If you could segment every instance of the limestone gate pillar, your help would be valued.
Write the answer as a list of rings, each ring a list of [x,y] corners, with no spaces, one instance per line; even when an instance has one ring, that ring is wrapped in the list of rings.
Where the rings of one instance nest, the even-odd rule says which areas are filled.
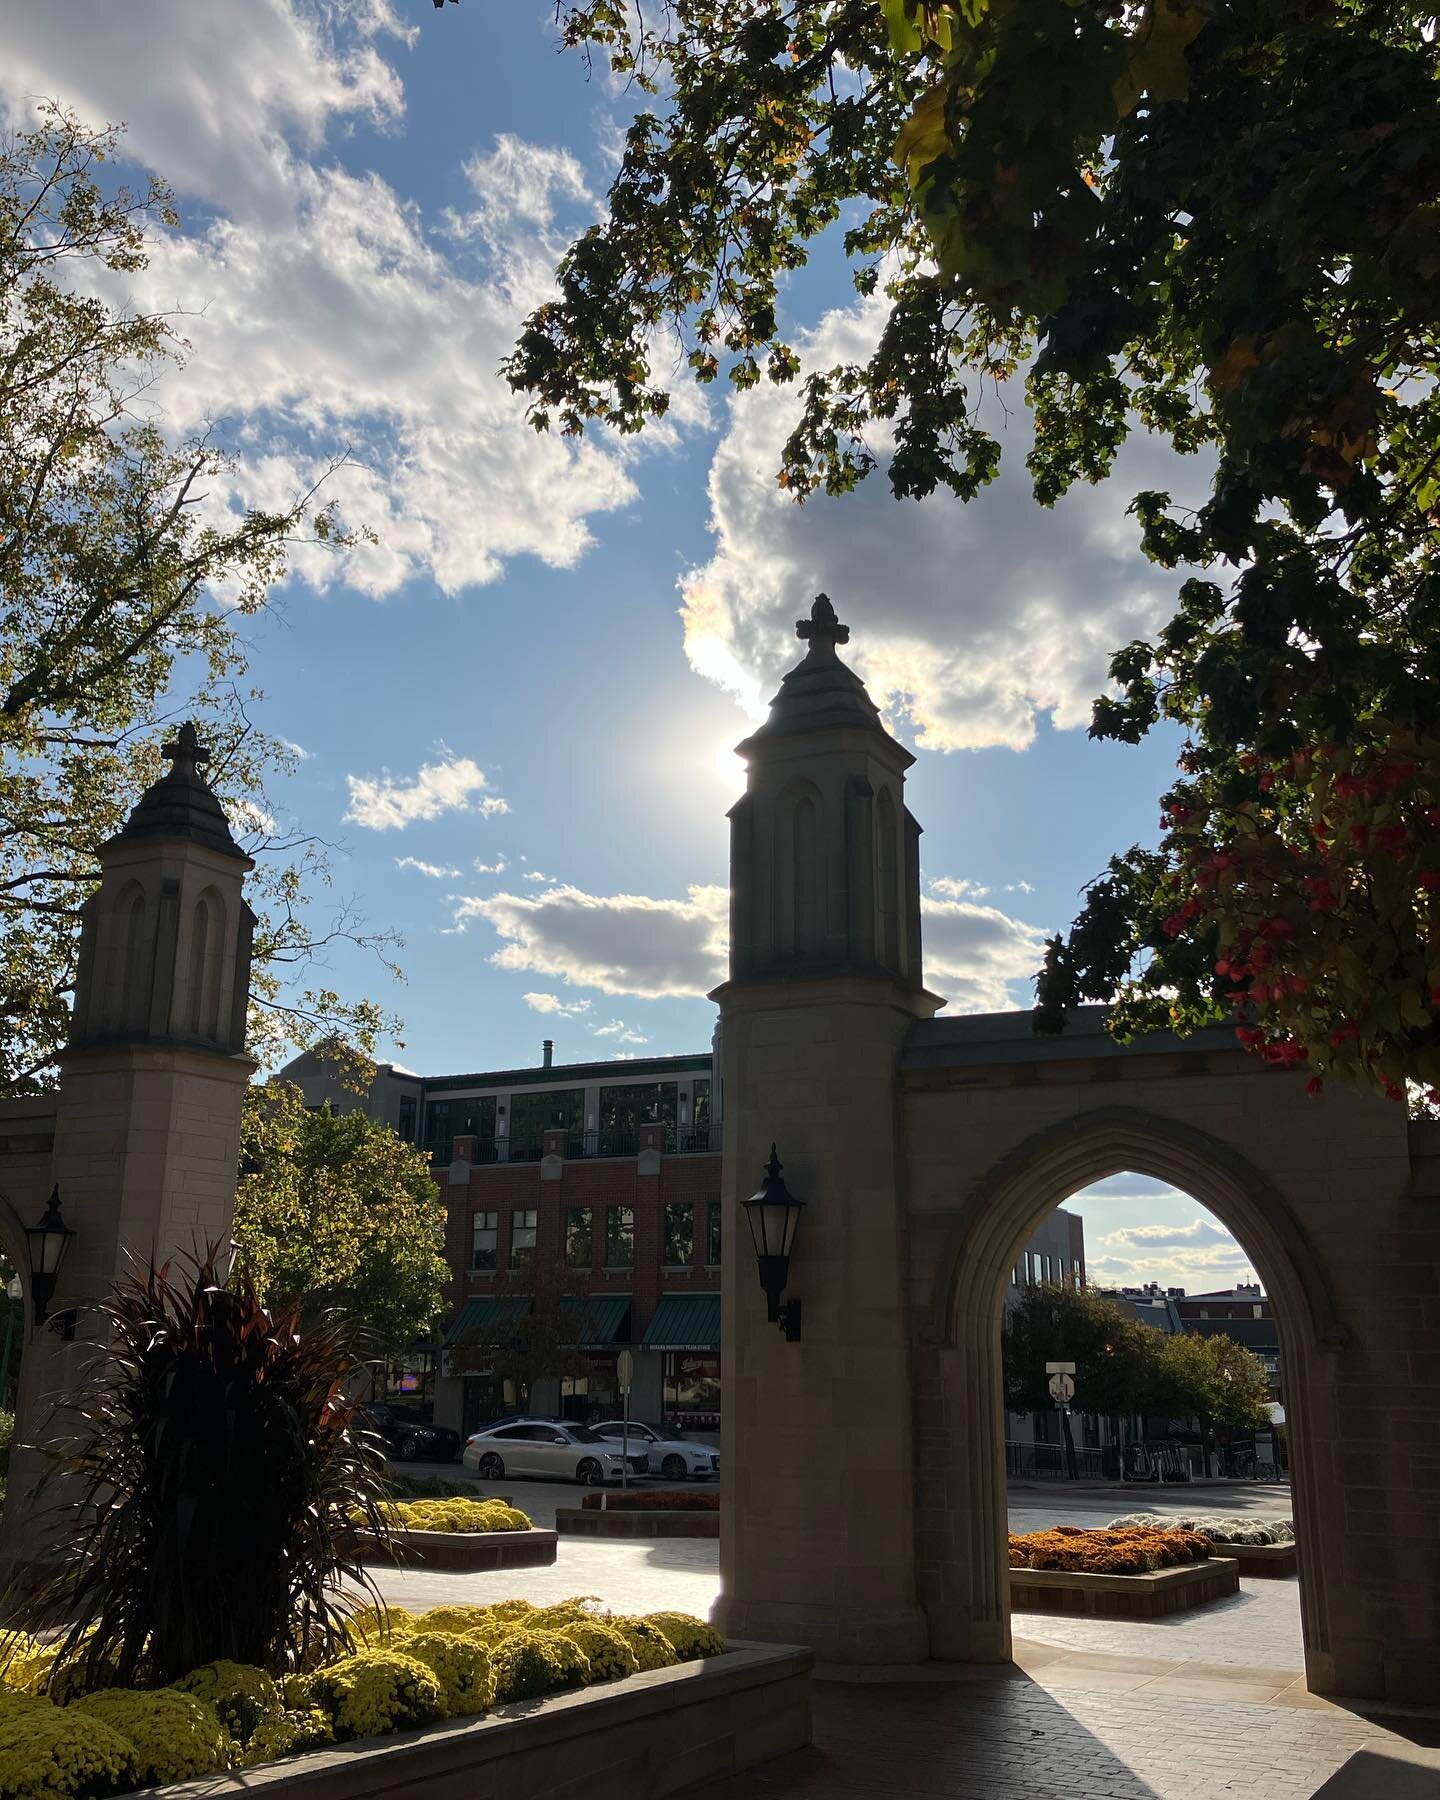
[[[835,655],[849,635],[823,595],[797,630],[809,653],[785,678],[766,723],[738,748],[749,768],[746,796],[732,809],[731,977],[713,996],[721,1007],[724,1079],[723,1470],[722,1585],[716,1621],[732,1636],[809,1643],[823,1659],[850,1662],[922,1661],[928,1655],[926,1623],[915,1597],[910,1367],[897,1063],[909,1027],[942,1004],[921,987],[917,826],[904,806],[904,773],[914,758],[886,732],[860,680]],[[741,1203],[757,1186],[774,1137],[791,1191],[807,1203],[794,1248],[788,1293],[803,1300],[803,1338],[789,1343],[768,1317]]]
[[[207,757],[188,723],[166,747],[172,770],[145,793],[120,832],[101,848],[102,885],[85,907],[70,1043],[62,1056],[52,1167],[66,1225],[75,1233],[45,1325],[33,1331],[25,1355],[17,1405],[16,1444],[43,1435],[53,1396],[71,1386],[86,1346],[66,1339],[67,1315],[99,1296],[134,1257],[144,1261],[229,1241],[237,1170],[242,1098],[254,1064],[244,1053],[253,916],[242,895],[243,877],[254,864],[234,842],[220,805],[199,771]],[[4,1519],[4,1560],[12,1568],[43,1553],[45,1526],[30,1498],[42,1465],[34,1452],[16,1451]]]

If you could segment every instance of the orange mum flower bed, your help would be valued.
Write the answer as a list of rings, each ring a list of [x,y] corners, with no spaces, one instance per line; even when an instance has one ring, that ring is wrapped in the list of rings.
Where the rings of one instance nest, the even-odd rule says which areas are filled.
[[[1061,1526],[1045,1531],[1009,1537],[1009,1567],[1102,1574],[1145,1574],[1161,1569],[1206,1560],[1214,1548],[1206,1538],[1192,1531],[1142,1528],[1098,1529]]]

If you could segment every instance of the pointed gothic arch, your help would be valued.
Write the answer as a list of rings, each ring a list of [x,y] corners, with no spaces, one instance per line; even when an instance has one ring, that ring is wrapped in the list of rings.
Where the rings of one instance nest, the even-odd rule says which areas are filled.
[[[1053,1208],[1096,1181],[1125,1171],[1153,1177],[1185,1192],[1214,1214],[1244,1247],[1273,1302],[1282,1351],[1297,1536],[1301,1544],[1302,1625],[1307,1652],[1318,1662],[1331,1654],[1333,1636],[1326,1569],[1313,1514],[1314,1487],[1323,1477],[1323,1455],[1317,1450],[1312,1373],[1316,1360],[1347,1341],[1327,1271],[1284,1195],[1264,1171],[1230,1144],[1190,1122],[1119,1104],[1082,1113],[1033,1134],[980,1175],[961,1200],[931,1262],[928,1315],[920,1313],[921,1360],[933,1367],[949,1401],[965,1388],[970,1416],[963,1444],[968,1539],[975,1548],[964,1596],[921,1560],[920,1585],[937,1653],[1009,1659],[1010,1643],[1006,1542],[1007,1496],[1000,1327],[1008,1276],[1022,1247]],[[917,1394],[916,1441],[925,1441],[936,1425],[926,1400]]]

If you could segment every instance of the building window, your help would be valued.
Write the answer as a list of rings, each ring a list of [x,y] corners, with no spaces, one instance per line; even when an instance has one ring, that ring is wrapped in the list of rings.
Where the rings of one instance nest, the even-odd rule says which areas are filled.
[[[403,1097],[399,1103],[397,1132],[401,1139],[408,1143],[413,1143],[415,1134],[416,1112],[416,1101],[414,1097]]]
[[[707,1263],[717,1267],[721,1262],[721,1204],[713,1201],[708,1207],[707,1218]]]
[[[496,1102],[494,1095],[446,1101],[432,1101],[426,1104],[424,1123],[424,1145],[436,1162],[444,1164],[452,1161],[453,1138],[457,1135],[470,1135],[484,1141],[493,1139],[495,1132]]]
[[[509,1257],[510,1267],[526,1266],[534,1262],[537,1232],[538,1212],[534,1209],[514,1209],[511,1216],[511,1236]]]
[[[590,1267],[593,1259],[593,1210],[589,1207],[574,1207],[567,1210],[565,1220],[565,1251],[566,1261],[569,1266],[586,1268]]]
[[[496,1268],[496,1250],[498,1231],[498,1212],[477,1212],[472,1215],[472,1233],[471,1268],[475,1270],[490,1270]]]
[[[693,1083],[692,1124],[696,1131],[709,1128],[711,1121],[711,1081],[707,1078],[696,1078]]]
[[[627,1206],[612,1206],[607,1209],[606,1226],[605,1263],[608,1268],[627,1268],[633,1266],[634,1240],[633,1209]]]
[[[563,1090],[519,1091],[512,1095],[509,1130],[511,1159],[539,1159],[546,1130],[563,1129],[571,1136],[578,1136],[584,1128],[584,1089]]]
[[[667,1203],[664,1210],[664,1264],[668,1266],[687,1266],[694,1260],[694,1227],[692,1206],[688,1203]]]
[[[638,1134],[641,1124],[660,1123],[666,1127],[666,1144],[673,1148],[678,1115],[678,1083],[638,1083],[602,1088],[600,1092],[600,1145],[602,1153],[628,1154],[638,1147]]]

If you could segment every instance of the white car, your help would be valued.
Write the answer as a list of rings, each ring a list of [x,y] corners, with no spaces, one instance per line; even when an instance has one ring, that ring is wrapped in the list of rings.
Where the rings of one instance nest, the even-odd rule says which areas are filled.
[[[647,1453],[652,1474],[658,1473],[668,1480],[718,1476],[720,1465],[719,1453],[712,1446],[683,1439],[674,1430],[663,1425],[631,1420],[628,1425],[629,1443]],[[611,1420],[598,1423],[591,1428],[607,1440],[620,1442],[626,1428],[623,1422]]]
[[[552,1477],[594,1486],[623,1477],[626,1460],[620,1447],[583,1425],[554,1422],[529,1421],[502,1423],[468,1437],[462,1456],[462,1465],[488,1479],[512,1477]],[[630,1475],[646,1474],[649,1465],[644,1446],[638,1443],[628,1456]]]

